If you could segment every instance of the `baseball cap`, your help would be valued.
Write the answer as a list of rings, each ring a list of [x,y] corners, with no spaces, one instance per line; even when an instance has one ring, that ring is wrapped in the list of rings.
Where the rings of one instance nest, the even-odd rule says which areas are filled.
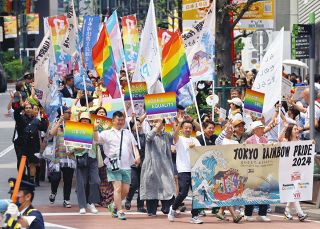
[[[237,106],[241,107],[243,104],[241,100],[242,99],[235,97],[237,98],[234,98],[230,100],[228,100],[229,105],[230,104],[233,104]]]
[[[251,128],[252,130],[259,127],[264,128],[265,127],[263,123],[260,121],[254,121],[253,123],[252,121]]]

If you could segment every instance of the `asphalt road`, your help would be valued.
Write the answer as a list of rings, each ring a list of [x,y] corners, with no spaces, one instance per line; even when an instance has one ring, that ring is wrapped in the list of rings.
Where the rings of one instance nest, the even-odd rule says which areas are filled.
[[[71,198],[72,208],[66,209],[62,207],[62,190],[59,186],[58,194],[54,205],[49,204],[48,197],[50,193],[50,184],[46,181],[41,183],[36,190],[34,202],[35,207],[43,212],[46,224],[46,228],[52,229],[53,228],[84,228],[110,228],[115,229],[126,228],[150,228],[154,229],[161,228],[182,228],[186,229],[191,228],[213,228],[218,229],[227,228],[264,228],[286,228],[291,229],[304,227],[305,228],[315,229],[320,227],[320,219],[311,219],[312,221],[302,223],[296,220],[288,222],[284,220],[282,215],[271,214],[272,223],[262,223],[256,222],[252,223],[242,222],[237,225],[231,222],[222,222],[211,215],[202,218],[205,223],[202,225],[193,225],[188,223],[190,217],[190,213],[185,213],[181,214],[174,223],[170,223],[165,216],[160,212],[157,217],[151,218],[144,214],[139,214],[133,210],[128,213],[126,222],[111,218],[110,213],[104,208],[98,208],[99,212],[98,215],[92,215],[90,212],[83,216],[78,214],[78,210],[75,190],[72,191]],[[4,93],[0,95],[0,198],[9,198],[8,191],[9,189],[7,181],[9,177],[15,177],[17,173],[16,170],[16,159],[14,149],[11,141],[14,129],[14,122],[12,117],[6,117],[7,110],[6,109],[9,98],[9,93]],[[189,200],[186,204],[190,204]]]

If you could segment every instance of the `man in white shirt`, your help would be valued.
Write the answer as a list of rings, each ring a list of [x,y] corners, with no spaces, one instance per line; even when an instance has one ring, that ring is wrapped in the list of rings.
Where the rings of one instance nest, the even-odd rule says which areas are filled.
[[[175,217],[175,212],[187,196],[189,189],[191,186],[191,165],[190,160],[189,149],[197,146],[201,146],[200,142],[194,137],[190,137],[194,127],[191,121],[183,121],[183,117],[177,118],[178,124],[175,129],[174,136],[174,142],[176,145],[176,162],[178,174],[179,193],[170,209],[168,216],[169,221],[173,222]],[[192,218],[189,223],[200,224],[204,223],[199,219],[199,211],[196,209],[192,209],[191,214],[192,212]],[[179,136],[180,127],[182,130],[182,136]]]
[[[137,143],[134,137],[130,131],[126,129],[123,129],[125,121],[125,118],[122,112],[116,111],[113,115],[113,127],[109,130],[102,131],[99,135],[98,130],[99,122],[94,123],[94,140],[103,145],[104,152],[106,156],[105,163],[107,166],[107,171],[108,181],[113,183],[114,191],[114,204],[109,205],[109,209],[112,213],[112,216],[117,218],[121,220],[125,220],[126,218],[125,214],[122,209],[122,202],[128,194],[131,181],[131,165],[133,164],[140,165],[140,159],[139,152],[137,148]]]

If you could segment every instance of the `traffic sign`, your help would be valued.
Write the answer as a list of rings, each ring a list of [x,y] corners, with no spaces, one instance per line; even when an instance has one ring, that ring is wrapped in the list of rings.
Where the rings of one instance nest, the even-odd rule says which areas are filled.
[[[310,56],[310,43],[312,32],[312,26],[307,24],[295,24],[293,25],[292,36],[292,58],[295,59],[308,59]]]

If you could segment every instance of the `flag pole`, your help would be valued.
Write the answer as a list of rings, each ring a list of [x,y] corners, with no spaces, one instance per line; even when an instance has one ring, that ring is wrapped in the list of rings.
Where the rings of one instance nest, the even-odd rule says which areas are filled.
[[[204,141],[205,146],[207,146],[205,139],[203,128],[201,119],[200,114],[197,103],[196,99],[195,92],[192,79],[191,78],[190,82],[192,90],[193,98],[197,113],[197,115],[199,119],[199,121],[201,132],[202,137]]]
[[[124,59],[124,64],[126,75],[128,87],[130,98],[131,105],[133,113],[135,113],[133,101],[132,96],[131,87],[128,72],[127,68],[127,64],[125,58]],[[139,137],[137,125],[136,119],[134,116],[134,123],[136,131],[137,140],[139,149],[141,149],[140,139]]]

